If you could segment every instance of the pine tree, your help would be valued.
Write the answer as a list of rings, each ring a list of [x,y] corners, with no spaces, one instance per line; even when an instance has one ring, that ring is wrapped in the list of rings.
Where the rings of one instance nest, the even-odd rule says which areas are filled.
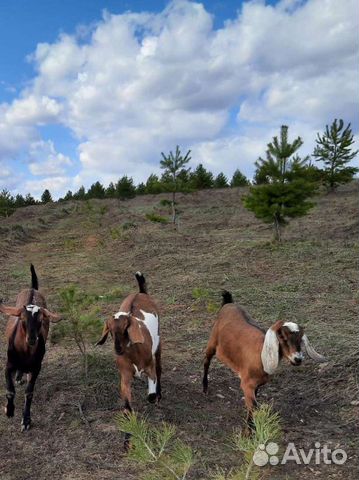
[[[229,186],[227,177],[225,176],[223,172],[220,172],[214,180],[214,188],[226,188]]]
[[[110,182],[110,183],[106,189],[105,194],[106,198],[114,198],[116,195],[116,188],[113,182]]]
[[[7,217],[13,213],[15,209],[15,200],[8,190],[4,189],[0,192],[0,216],[3,216]]]
[[[303,143],[300,136],[291,143],[288,142],[288,126],[281,126],[280,141],[276,136],[268,146],[266,161],[260,158],[256,163],[258,172],[265,181],[264,183],[251,187],[250,192],[244,199],[244,206],[255,213],[256,217],[267,223],[273,223],[275,230],[275,239],[281,242],[281,229],[288,223],[288,219],[305,215],[315,205],[308,200],[315,194],[317,185],[308,174],[308,156],[302,160],[299,156],[293,156]]]
[[[250,183],[249,182],[245,175],[238,169],[237,168],[233,175],[231,182],[231,187],[237,187],[246,186]]]
[[[190,178],[191,183],[194,189],[197,190],[213,188],[214,181],[213,178],[213,174],[209,171],[206,170],[203,166],[203,164],[199,164],[195,170],[195,171],[191,173]]]
[[[73,198],[73,194],[71,190],[67,191],[66,195],[65,195],[63,200],[66,201],[72,200]]]
[[[50,191],[47,189],[45,189],[41,197],[41,203],[43,203],[44,204],[53,202],[53,200]]]
[[[37,202],[34,198],[29,192],[27,195],[26,193],[25,200],[25,206],[35,205]]]
[[[326,125],[325,131],[323,135],[317,134],[316,145],[313,154],[316,160],[324,163],[323,178],[324,183],[330,191],[334,191],[338,185],[350,182],[359,170],[358,168],[347,166],[350,161],[357,155],[358,150],[353,151],[351,146],[355,143],[354,141],[350,122],[344,129],[344,123],[342,119],[339,120],[335,119],[331,126]]]
[[[73,198],[76,200],[84,200],[86,198],[86,194],[84,186],[81,186],[78,191],[73,194]]]
[[[26,202],[25,198],[20,194],[17,194],[15,198],[15,207],[18,208],[25,206],[26,206]]]
[[[142,182],[138,184],[136,188],[136,194],[138,195],[142,195],[146,193],[146,185]]]
[[[148,178],[146,182],[146,194],[156,194],[164,192],[165,190],[158,177],[156,174],[151,174]]]
[[[120,178],[116,185],[116,197],[117,197],[121,199],[126,199],[135,197],[136,193],[136,188],[131,177],[123,176],[124,177]]]
[[[102,199],[105,198],[105,189],[102,184],[98,181],[91,185],[86,195],[86,198],[90,199],[94,198],[98,199]]]
[[[176,209],[176,194],[179,189],[179,185],[178,176],[181,171],[185,169],[187,174],[190,171],[183,168],[187,165],[191,158],[190,155],[191,151],[189,149],[184,157],[182,155],[179,147],[177,144],[176,148],[175,155],[171,150],[167,156],[162,152],[161,153],[163,158],[160,162],[161,169],[164,169],[164,174],[167,175],[167,187],[172,194],[171,206],[172,210],[172,222],[175,226],[176,222],[178,213]]]

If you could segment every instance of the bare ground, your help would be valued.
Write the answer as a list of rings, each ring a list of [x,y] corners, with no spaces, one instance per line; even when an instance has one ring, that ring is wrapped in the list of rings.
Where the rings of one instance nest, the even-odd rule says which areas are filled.
[[[76,202],[24,208],[0,223],[0,297],[12,304],[18,291],[29,283],[29,263],[34,262],[50,307],[55,310],[59,307],[57,291],[71,282],[92,293],[103,294],[117,288],[124,294],[136,288],[133,273],[139,269],[147,275],[150,291],[158,300],[162,308],[163,368],[163,400],[158,407],[146,404],[145,384],[136,381],[134,391],[136,411],[147,414],[151,422],[168,421],[176,425],[180,436],[196,450],[198,459],[189,478],[203,479],[217,466],[228,468],[240,464],[241,456],[230,447],[233,429],[243,426],[244,410],[239,382],[229,370],[214,361],[211,367],[209,393],[205,398],[201,392],[201,376],[203,351],[219,304],[220,290],[225,287],[265,327],[279,319],[292,320],[302,324],[315,347],[331,361],[320,367],[309,360],[296,369],[285,364],[260,393],[259,401],[272,402],[282,419],[283,446],[292,441],[299,449],[313,447],[315,442],[346,450],[349,460],[343,465],[297,465],[293,463],[264,469],[265,477],[273,479],[353,479],[358,477],[357,378],[357,321],[358,183],[353,183],[334,194],[318,197],[316,207],[308,217],[292,222],[286,230],[284,245],[276,246],[271,243],[271,229],[257,221],[241,205],[242,189],[204,191],[179,197],[181,216],[180,233],[174,232],[171,226],[153,223],[145,219],[145,213],[155,210],[164,216],[168,212],[158,204],[163,195],[139,197],[127,202],[109,201]],[[20,430],[23,388],[18,386],[15,419],[0,418],[0,480],[56,479],[137,479],[138,471],[122,454],[122,436],[117,430],[114,417],[121,405],[117,388],[118,380],[109,343],[101,349],[91,348],[89,384],[84,383],[80,356],[73,344],[50,342],[35,392],[32,411],[33,429],[23,435]],[[103,319],[119,306],[119,299],[100,304]],[[6,348],[1,338],[1,360],[4,365]],[[1,383],[0,394],[4,399],[6,388]]]

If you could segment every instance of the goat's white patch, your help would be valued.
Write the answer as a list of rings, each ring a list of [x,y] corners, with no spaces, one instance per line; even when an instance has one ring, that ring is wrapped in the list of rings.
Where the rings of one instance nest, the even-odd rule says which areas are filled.
[[[26,310],[30,312],[34,315],[36,313],[40,311],[40,307],[36,305],[30,304],[26,306]]]
[[[133,366],[135,370],[135,375],[137,378],[141,378],[141,373],[142,375],[143,370],[139,370],[137,366],[138,365],[133,364]]]
[[[294,322],[286,322],[282,325],[288,328],[291,332],[299,332],[299,326]]]
[[[130,314],[130,312],[128,312],[118,311],[115,315],[114,313],[114,318],[117,319],[119,319],[120,316],[129,316]]]
[[[137,276],[142,276],[142,273],[139,271],[138,271],[134,274]]]
[[[159,333],[158,316],[155,314],[146,312],[142,310],[140,310],[143,316],[144,316],[144,320],[138,319],[141,322],[146,326],[150,334],[152,341],[152,355],[156,352],[159,345],[160,337],[159,338]]]
[[[261,358],[263,366],[264,371],[269,375],[273,374],[277,367],[279,362],[279,341],[276,332],[269,328],[266,333],[262,350],[261,354]]]
[[[154,381],[149,378],[148,379],[148,394],[152,394],[156,393],[157,382]]]

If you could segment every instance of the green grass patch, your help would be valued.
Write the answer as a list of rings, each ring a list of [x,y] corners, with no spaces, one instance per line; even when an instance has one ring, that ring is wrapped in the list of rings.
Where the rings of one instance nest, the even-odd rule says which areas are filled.
[[[145,217],[150,221],[155,223],[168,224],[169,222],[169,220],[165,217],[154,212],[148,212],[150,213],[146,213]]]

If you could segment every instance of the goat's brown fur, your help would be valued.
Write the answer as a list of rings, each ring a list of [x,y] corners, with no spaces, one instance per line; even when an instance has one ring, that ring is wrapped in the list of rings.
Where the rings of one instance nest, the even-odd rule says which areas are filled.
[[[7,306],[0,303],[0,312],[9,316],[5,332],[8,344],[7,359],[5,374],[7,389],[7,404],[5,408],[5,412],[8,417],[14,416],[14,407],[15,389],[13,379],[16,373],[16,381],[21,380],[23,372],[28,374],[28,383],[25,392],[25,402],[22,423],[22,430],[27,430],[31,424],[30,410],[31,406],[34,387],[37,377],[40,372],[42,360],[45,353],[45,346],[48,335],[50,321],[57,321],[61,318],[48,310],[44,296],[34,287],[38,285],[36,274],[33,266],[31,264],[32,284],[32,288],[23,290],[18,294],[15,307]],[[26,309],[30,306],[37,307],[35,313]]]
[[[118,316],[115,315],[106,321],[103,330],[101,339],[97,343],[97,345],[104,344],[110,332],[114,342],[116,363],[120,374],[120,393],[124,403],[125,412],[132,412],[131,402],[132,398],[131,393],[131,384],[134,376],[139,373],[145,373],[149,380],[155,383],[156,389],[155,393],[149,393],[148,398],[149,402],[159,401],[161,397],[161,345],[160,340],[156,352],[153,352],[152,344],[153,340],[150,332],[143,321],[145,319],[142,312],[153,314],[159,317],[158,308],[153,299],[146,293],[141,293],[146,290],[143,276],[141,276],[143,281],[139,281],[139,285],[141,292],[134,294],[130,294],[120,305],[119,312],[125,313]],[[125,447],[128,442],[128,436],[125,442]]]
[[[268,382],[270,375],[265,371],[262,361],[262,352],[266,336],[264,331],[251,319],[243,309],[232,303],[226,303],[220,310],[214,325],[207,345],[204,364],[203,389],[206,394],[208,387],[208,372],[211,360],[214,355],[223,363],[233,370],[240,378],[247,411],[247,423],[251,423],[253,410],[256,404],[256,395],[258,388]],[[284,356],[294,364],[301,364],[301,342],[304,330],[300,327],[295,331],[291,331],[282,321],[278,321],[270,327],[278,339],[278,360]],[[294,359],[293,355],[299,357]]]

